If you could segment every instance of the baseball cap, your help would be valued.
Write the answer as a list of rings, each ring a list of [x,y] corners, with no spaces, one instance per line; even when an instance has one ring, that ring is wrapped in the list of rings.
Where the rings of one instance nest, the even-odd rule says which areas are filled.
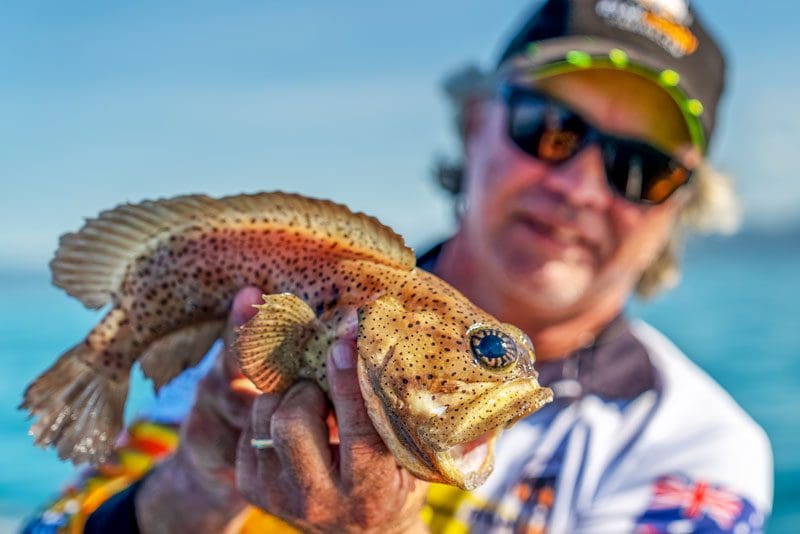
[[[498,60],[498,71],[528,71],[540,77],[579,69],[600,67],[632,71],[650,79],[664,88],[676,101],[687,122],[692,140],[705,151],[714,129],[717,106],[723,90],[725,77],[725,62],[723,54],[702,23],[700,18],[686,0],[548,0],[529,17],[511,39]]]

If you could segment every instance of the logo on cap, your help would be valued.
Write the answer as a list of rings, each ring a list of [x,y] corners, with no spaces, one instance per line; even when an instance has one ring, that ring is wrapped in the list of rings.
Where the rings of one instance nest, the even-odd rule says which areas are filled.
[[[656,43],[675,57],[681,57],[693,53],[698,47],[698,38],[687,28],[692,22],[692,18],[687,2],[683,0],[600,0],[596,5],[595,9],[597,14],[615,26],[641,35]]]

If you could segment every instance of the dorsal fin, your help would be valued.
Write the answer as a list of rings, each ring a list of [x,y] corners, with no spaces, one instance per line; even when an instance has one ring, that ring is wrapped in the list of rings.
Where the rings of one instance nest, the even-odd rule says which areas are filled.
[[[294,194],[273,192],[268,193],[245,194],[215,199],[202,195],[189,195],[134,204],[124,204],[88,220],[78,232],[63,235],[51,266],[53,283],[91,308],[99,308],[110,302],[122,282],[128,267],[137,258],[190,227],[200,225],[229,229],[242,227],[257,228],[265,227],[289,229],[313,238],[336,241],[338,254],[363,258],[410,271],[415,265],[414,253],[395,232],[372,217],[351,211],[345,206],[326,200],[313,199]]]

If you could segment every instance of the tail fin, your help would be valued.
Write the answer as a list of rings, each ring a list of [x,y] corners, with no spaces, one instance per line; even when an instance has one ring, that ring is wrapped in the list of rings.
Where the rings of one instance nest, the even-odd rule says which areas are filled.
[[[30,432],[38,446],[55,446],[61,459],[71,459],[75,464],[88,461],[94,464],[101,463],[110,458],[116,438],[122,429],[124,405],[128,389],[128,376],[119,382],[97,372],[85,362],[92,349],[82,342],[63,354],[53,366],[39,376],[26,390],[20,408],[29,410],[31,416],[39,418],[31,427]]]

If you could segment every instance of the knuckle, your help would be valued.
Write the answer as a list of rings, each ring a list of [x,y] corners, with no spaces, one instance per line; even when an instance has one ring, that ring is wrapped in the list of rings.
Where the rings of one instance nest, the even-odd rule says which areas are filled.
[[[278,400],[275,395],[267,394],[260,394],[253,401],[252,409],[253,413],[260,415],[270,415],[274,410]]]
[[[346,426],[340,426],[339,431],[340,441],[350,449],[353,454],[364,455],[373,452],[385,452],[385,447],[381,438],[377,433],[367,414],[362,417],[348,417]]]
[[[314,406],[325,402],[324,395],[320,388],[310,381],[303,380],[296,383],[288,389],[281,403],[281,407],[288,406]]]
[[[285,409],[280,409],[275,412],[269,422],[269,433],[276,443],[285,444],[292,441],[292,436],[296,434],[299,428],[307,423],[307,417],[301,407],[288,407]]]
[[[357,381],[348,379],[346,380],[338,380],[333,383],[331,389],[331,396],[335,403],[339,403],[356,404],[362,401],[361,391]]]
[[[285,436],[290,436],[301,427],[310,425],[317,408],[325,406],[323,394],[320,389],[307,382],[292,387],[284,396],[272,414],[270,422],[270,431],[274,439]]]
[[[363,403],[363,398],[356,369],[350,370],[336,370],[332,372],[331,393],[335,401],[354,403]]]
[[[387,461],[388,452],[380,437],[375,433],[370,423],[368,430],[370,432],[363,435],[347,444],[353,457],[370,461],[381,462],[375,467],[383,467],[381,463]],[[394,467],[394,461],[392,460],[392,467]]]

